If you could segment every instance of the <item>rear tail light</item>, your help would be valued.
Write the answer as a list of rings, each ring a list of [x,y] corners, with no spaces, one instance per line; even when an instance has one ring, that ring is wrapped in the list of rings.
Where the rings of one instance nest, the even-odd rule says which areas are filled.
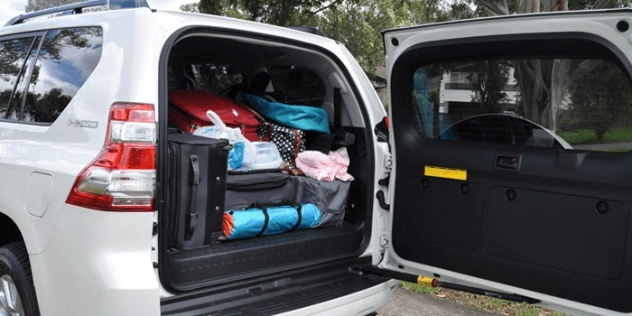
[[[105,145],[98,157],[80,173],[65,203],[87,208],[106,211],[153,211],[156,167],[156,134],[155,113],[153,105],[149,104],[125,103],[114,103],[111,108]]]

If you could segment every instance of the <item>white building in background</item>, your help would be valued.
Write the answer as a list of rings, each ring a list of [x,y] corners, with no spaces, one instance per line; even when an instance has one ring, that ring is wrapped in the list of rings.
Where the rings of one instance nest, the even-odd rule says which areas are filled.
[[[466,67],[462,67],[457,71],[445,71],[442,76],[437,76],[429,79],[429,90],[434,91],[439,90],[440,94],[440,113],[446,113],[464,112],[464,118],[471,112],[479,112],[479,110],[474,110],[476,103],[473,102],[474,94],[473,84],[467,79],[474,72]],[[509,74],[509,79],[503,92],[507,95],[507,99],[505,107],[506,111],[514,111],[518,105],[516,103],[519,97],[519,86],[513,75],[514,69],[510,67]]]

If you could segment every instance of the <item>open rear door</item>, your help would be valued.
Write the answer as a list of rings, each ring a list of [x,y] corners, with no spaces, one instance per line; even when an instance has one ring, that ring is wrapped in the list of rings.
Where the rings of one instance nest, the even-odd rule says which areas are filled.
[[[632,203],[632,136],[631,34],[632,10],[505,17],[448,23],[385,31],[384,36],[389,83],[394,166],[390,184],[392,212],[390,246],[382,267],[396,271],[438,276],[443,280],[526,296],[567,311],[594,314],[632,314],[632,248],[629,207]]]

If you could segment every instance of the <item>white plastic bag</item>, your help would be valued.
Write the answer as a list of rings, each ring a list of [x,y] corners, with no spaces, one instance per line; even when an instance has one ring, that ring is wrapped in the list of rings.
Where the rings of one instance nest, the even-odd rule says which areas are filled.
[[[246,168],[254,163],[257,149],[250,141],[243,136],[239,128],[230,128],[226,126],[218,115],[212,110],[207,110],[207,116],[214,125],[202,127],[195,130],[193,134],[210,138],[219,139],[227,139],[234,147],[229,154],[229,162],[228,169],[231,170]]]

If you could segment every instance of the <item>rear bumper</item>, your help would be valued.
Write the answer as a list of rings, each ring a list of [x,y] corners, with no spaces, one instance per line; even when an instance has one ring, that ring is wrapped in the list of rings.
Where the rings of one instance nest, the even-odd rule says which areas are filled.
[[[271,315],[366,315],[385,305],[396,283],[386,278],[370,275],[358,276],[347,271],[351,265],[370,264],[371,258],[363,258],[337,261],[308,268],[294,270],[240,282],[235,282],[205,290],[191,292],[163,299],[161,303],[162,315]]]
[[[136,315],[159,316],[159,285],[155,275],[151,259],[151,245],[153,213],[125,213],[94,211],[64,204],[47,245],[42,253],[29,256],[41,315]]]
[[[363,316],[368,315],[376,311],[385,306],[388,302],[392,293],[397,286],[399,282],[395,280],[390,280],[362,291],[322,303],[308,307],[281,314],[278,316],[297,316],[301,315],[320,316]]]

